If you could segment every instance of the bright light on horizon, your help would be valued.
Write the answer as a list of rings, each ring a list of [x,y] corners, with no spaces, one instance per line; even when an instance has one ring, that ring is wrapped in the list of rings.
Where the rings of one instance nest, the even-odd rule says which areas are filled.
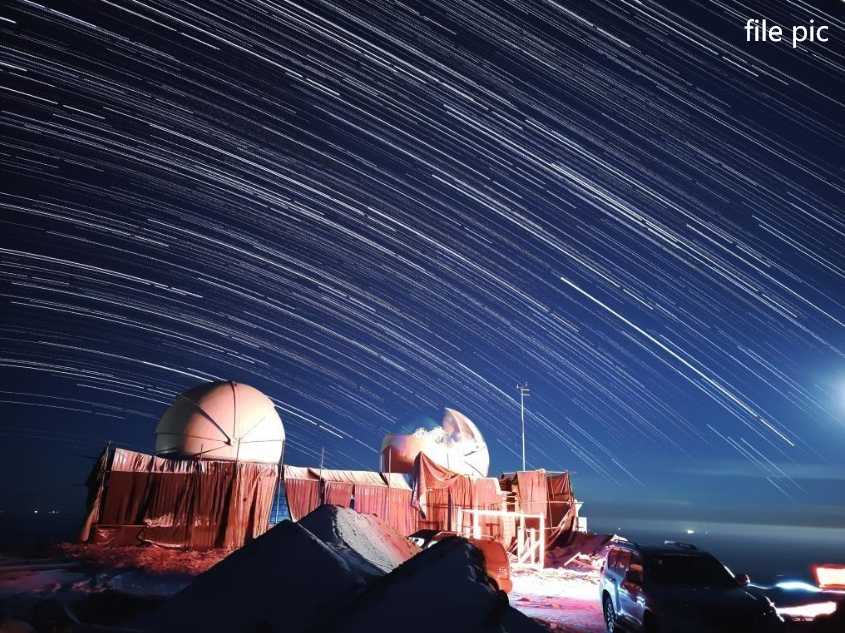
[[[830,564],[815,567],[815,573],[819,586],[823,588],[841,588],[845,589],[845,565],[835,565]]]
[[[836,610],[836,602],[825,602],[823,603],[817,603],[792,607],[777,608],[778,613],[782,616],[797,618],[815,619],[818,615],[828,615],[832,613]]]

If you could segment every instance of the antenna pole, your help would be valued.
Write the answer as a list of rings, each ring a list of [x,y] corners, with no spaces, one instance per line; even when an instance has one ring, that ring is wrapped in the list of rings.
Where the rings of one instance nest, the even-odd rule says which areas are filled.
[[[318,489],[320,492],[320,505],[323,505],[325,502],[325,487],[322,476],[323,472],[325,451],[324,447],[322,447],[321,450],[320,469],[319,474]]]
[[[525,428],[524,405],[524,398],[530,394],[528,383],[526,382],[516,385],[520,393],[521,426],[522,456],[522,470],[526,471],[525,446]]]

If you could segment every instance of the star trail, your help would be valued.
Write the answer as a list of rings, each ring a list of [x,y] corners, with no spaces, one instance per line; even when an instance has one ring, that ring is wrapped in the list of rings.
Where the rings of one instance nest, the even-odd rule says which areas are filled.
[[[208,379],[233,379],[253,385],[274,398],[288,431],[287,462],[313,465],[325,447],[327,467],[376,468],[381,438],[453,406],[478,423],[490,446],[494,470],[518,466],[519,418],[516,381],[529,380],[527,453],[530,466],[576,470],[588,488],[639,491],[674,478],[675,468],[729,461],[749,469],[734,498],[823,504],[826,493],[814,468],[828,468],[841,481],[845,431],[845,124],[845,4],[834,2],[716,0],[576,2],[531,1],[349,2],[106,0],[10,1],[0,6],[0,306],[1,436],[23,456],[43,454],[82,473],[88,466],[69,452],[97,450],[106,440],[149,451],[156,420],[179,392]],[[829,43],[745,43],[744,24],[760,16],[784,26],[815,21],[830,26]],[[701,492],[705,475],[686,475],[684,486]]]

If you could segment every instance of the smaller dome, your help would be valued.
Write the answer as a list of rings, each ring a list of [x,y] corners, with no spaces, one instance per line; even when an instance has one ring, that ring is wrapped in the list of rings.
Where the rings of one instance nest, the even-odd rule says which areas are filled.
[[[180,395],[162,417],[157,426],[155,452],[160,456],[268,463],[278,463],[281,459],[285,438],[283,423],[270,399],[254,387],[234,382],[214,382],[197,386]]]
[[[489,452],[485,441],[481,433],[474,423],[458,411],[446,408],[440,426],[431,430],[419,429],[411,435],[389,434],[383,439],[381,457],[381,468],[386,471],[396,473],[413,474],[416,456],[422,452],[437,464],[456,473],[473,477],[486,477],[489,469]]]

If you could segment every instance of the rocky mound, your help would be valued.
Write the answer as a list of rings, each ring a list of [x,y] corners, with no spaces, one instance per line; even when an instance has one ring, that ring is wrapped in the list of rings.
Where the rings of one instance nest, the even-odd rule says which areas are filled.
[[[350,567],[346,560],[299,524],[283,522],[199,576],[187,587],[159,607],[126,623],[127,627],[164,633],[218,632],[233,633],[268,631],[296,633],[356,595],[367,585],[363,577]]]
[[[398,533],[376,516],[358,513],[351,509],[332,505],[322,505],[301,520],[299,524],[344,558],[350,566],[364,575],[373,575],[380,576],[391,571],[418,553],[420,548]]]
[[[311,629],[308,633],[394,633],[398,631],[409,633],[540,633],[544,630],[528,618],[509,606],[506,595],[494,592],[487,584],[483,558],[479,550],[463,539],[455,538],[445,540],[422,552],[390,573],[374,582],[366,591]]]

